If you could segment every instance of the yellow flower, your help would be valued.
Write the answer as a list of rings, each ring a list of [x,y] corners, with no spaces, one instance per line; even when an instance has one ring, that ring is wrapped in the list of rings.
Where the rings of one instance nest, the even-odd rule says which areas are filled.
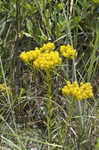
[[[65,85],[63,89],[62,87],[62,94],[66,96],[69,96],[70,95],[70,91],[68,87],[66,86]]]
[[[40,54],[40,50],[37,48],[34,49],[36,50],[31,50],[27,52],[23,52],[20,54],[20,58],[26,63],[28,64],[29,63],[37,58]]]
[[[63,45],[60,47],[60,51],[61,53],[64,57],[73,59],[76,55],[76,50],[72,48],[73,47],[68,44],[67,46]]]
[[[88,82],[89,83],[85,83],[81,82],[79,87],[79,85],[78,85],[77,81],[74,81],[74,83],[72,85],[70,81],[67,81],[67,85],[63,87],[65,88],[62,88],[62,94],[66,96],[71,96],[75,99],[80,100],[90,98],[94,96],[92,89],[92,87],[90,83]]]
[[[52,51],[56,48],[55,47],[54,43],[48,42],[49,43],[42,45],[44,46],[39,49],[40,48],[36,47],[35,50],[31,50],[27,52],[22,52],[19,57],[23,60],[21,61],[23,61],[28,64],[32,61],[34,61],[36,58],[37,60],[37,58],[40,54],[41,53]]]
[[[54,43],[50,42],[47,42],[49,43],[42,45],[44,46],[40,48],[41,53],[43,51],[44,51],[48,52],[54,50],[55,48],[55,47]]]
[[[34,62],[35,67],[39,69],[45,69],[43,70],[51,69],[55,67],[57,67],[55,66],[59,64],[63,61],[62,60],[59,56],[59,54],[56,50],[55,52],[51,51],[52,52],[45,52],[40,54],[39,56]]]
[[[28,62],[28,58],[25,52],[23,52],[20,54],[20,58],[23,59],[21,60],[27,63]]]

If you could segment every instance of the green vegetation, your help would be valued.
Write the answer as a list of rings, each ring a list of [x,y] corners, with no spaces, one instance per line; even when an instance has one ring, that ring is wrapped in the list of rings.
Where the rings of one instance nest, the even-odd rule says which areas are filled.
[[[22,0],[0,0],[0,149],[5,150],[5,149],[16,150],[99,150],[99,43],[99,0]]]

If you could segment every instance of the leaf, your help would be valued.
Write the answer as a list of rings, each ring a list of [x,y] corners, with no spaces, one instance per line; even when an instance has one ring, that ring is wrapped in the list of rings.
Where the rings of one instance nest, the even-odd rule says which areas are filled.
[[[30,37],[33,38],[31,34],[27,33],[28,32],[21,31],[20,35],[22,36],[25,35],[26,37]]]

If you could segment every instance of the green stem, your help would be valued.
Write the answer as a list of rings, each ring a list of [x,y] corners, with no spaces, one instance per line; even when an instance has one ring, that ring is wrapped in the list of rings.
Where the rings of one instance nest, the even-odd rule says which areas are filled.
[[[76,100],[72,100],[72,103],[70,105],[70,110],[67,118],[66,119],[66,123],[65,128],[67,129],[70,121],[71,121],[73,109],[75,105]]]
[[[63,141],[62,144],[63,142],[63,147],[65,147],[65,145],[67,138],[66,140],[67,134],[66,136],[68,128],[69,124],[69,123],[71,120],[73,111],[76,101],[77,100],[72,100],[71,105],[70,103],[70,108],[67,118],[66,116],[65,124],[66,125],[62,126],[62,129],[61,136],[62,134],[61,141]],[[63,139],[64,136],[64,141]]]
[[[73,41],[74,45],[74,48],[78,47],[77,46],[78,34],[78,25],[74,31],[74,43]]]
[[[46,73],[46,77],[48,88],[48,97],[49,101],[51,101],[51,79],[50,81],[51,77],[50,70],[47,70]],[[50,102],[50,103],[51,103],[52,102]]]
[[[71,34],[70,24],[67,16],[65,10],[64,6],[63,9],[63,13],[66,21],[67,27],[68,37],[70,41],[70,43],[72,46],[73,47],[72,35]],[[76,81],[76,67],[75,63],[76,65],[75,60],[74,58],[73,63],[73,68],[72,66],[73,70],[73,77]],[[62,1],[63,3],[63,0]]]
[[[51,93],[51,82],[50,78],[51,80],[51,75],[50,70],[47,70],[46,73],[46,79],[48,87],[48,105],[47,103],[48,110],[47,117],[48,131],[48,139],[50,143],[51,141],[51,136],[50,129],[51,131],[50,127],[51,129],[50,125],[51,123],[50,120],[51,122],[52,113],[51,108],[52,110],[52,106]]]
[[[82,129],[84,124],[82,113],[81,102],[79,101],[78,100],[79,110],[81,121]]]

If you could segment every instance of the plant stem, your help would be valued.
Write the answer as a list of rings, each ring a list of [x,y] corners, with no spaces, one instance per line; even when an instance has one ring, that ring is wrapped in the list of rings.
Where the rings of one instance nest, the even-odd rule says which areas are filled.
[[[51,79],[50,81],[51,77],[50,70],[47,70],[46,72],[47,78],[48,90],[48,98],[52,97],[51,96]]]
[[[66,124],[65,128],[67,129],[70,121],[72,117],[73,108],[74,108],[76,100],[72,100],[72,103],[70,105],[70,110],[67,118],[66,119]]]
[[[46,73],[46,79],[48,87],[48,104],[47,105],[48,109],[47,118],[48,132],[48,141],[51,142],[51,137],[50,130],[51,126],[50,128],[52,114],[52,110],[50,109],[52,109],[52,105],[51,94],[51,82],[50,78],[51,80],[51,75],[50,70],[47,70]],[[49,150],[49,147],[48,148]]]
[[[69,124],[69,122],[70,122],[72,117],[73,109],[75,105],[76,100],[72,99],[72,102],[70,104],[70,108],[67,118],[66,116],[65,124],[62,128],[62,134],[61,132],[62,138],[61,142],[63,139],[63,141],[62,144],[63,142],[63,147],[65,147],[66,142],[67,132]],[[63,138],[63,136],[64,137],[64,141]]]

